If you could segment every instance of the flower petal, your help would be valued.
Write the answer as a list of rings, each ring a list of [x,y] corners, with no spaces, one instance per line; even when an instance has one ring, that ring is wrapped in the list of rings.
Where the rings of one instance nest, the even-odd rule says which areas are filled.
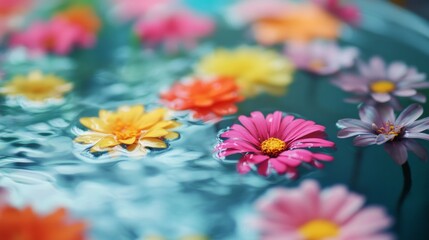
[[[417,91],[413,89],[399,89],[395,91],[394,90],[393,94],[400,97],[409,97],[413,96],[417,94]]]
[[[427,150],[418,143],[415,141],[411,139],[408,139],[403,142],[407,148],[407,149],[411,150],[414,154],[422,160],[427,161],[428,159],[428,154]]]
[[[157,138],[146,138],[139,141],[139,142],[142,147],[158,148],[163,149],[163,148],[167,148],[167,144],[162,140]]]
[[[415,123],[412,123],[407,127],[406,132],[421,132],[429,129],[429,117],[427,117],[414,122]]]
[[[399,142],[389,142],[384,145],[384,148],[388,154],[392,157],[395,162],[400,165],[404,164],[407,161],[408,157],[407,149],[406,147],[403,143]]]
[[[367,135],[362,135],[355,137],[354,141],[353,139],[353,144],[356,146],[364,147],[365,146],[372,145],[376,144],[377,135],[373,134],[369,134]]]
[[[107,148],[115,146],[120,144],[119,142],[115,140],[112,136],[109,136],[102,138],[99,142],[98,141],[94,147],[105,148]]]
[[[395,81],[399,80],[404,77],[407,72],[408,68],[407,67],[404,63],[400,62],[395,62],[389,65],[387,72],[389,80],[390,79]]]
[[[371,95],[374,100],[378,102],[383,103],[387,102],[391,100],[391,96],[389,94],[381,93],[372,93]]]
[[[363,134],[372,134],[370,130],[361,128],[357,128],[349,127],[350,128],[346,128],[339,131],[337,135],[338,138],[346,138],[355,136]]]
[[[100,139],[104,137],[103,135],[93,134],[85,134],[78,136],[73,140],[79,143],[90,144],[98,142]]]
[[[415,138],[419,139],[428,140],[429,142],[429,134],[422,133],[412,132],[406,132],[403,137],[406,138]]]
[[[395,123],[396,126],[407,126],[414,122],[415,121],[423,114],[423,107],[417,104],[412,104],[404,110],[401,113],[396,120]]]

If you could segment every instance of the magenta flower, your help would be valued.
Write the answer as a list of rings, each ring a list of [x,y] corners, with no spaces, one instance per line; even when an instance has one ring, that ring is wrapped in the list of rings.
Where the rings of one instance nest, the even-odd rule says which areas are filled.
[[[359,71],[359,75],[345,73],[340,75],[332,81],[333,84],[339,87],[344,91],[353,93],[357,96],[346,100],[350,102],[363,102],[366,104],[373,105],[377,103],[388,103],[397,109],[401,108],[397,97],[409,97],[414,100],[422,103],[426,102],[426,97],[422,94],[418,93],[417,89],[429,88],[429,82],[425,81],[426,77],[424,74],[417,72],[415,68],[407,67],[403,62],[395,62],[387,66],[381,58],[377,57],[373,57],[369,62],[369,64],[361,63],[358,64]]]
[[[240,153],[241,157],[237,165],[237,169],[240,174],[244,174],[250,171],[253,166],[256,166],[260,175],[267,176],[273,171],[280,175],[287,174],[294,179],[298,176],[297,167],[304,163],[312,165],[318,168],[324,167],[320,161],[332,161],[333,157],[323,153],[314,153],[308,150],[310,148],[317,148],[326,147],[331,148],[336,147],[334,143],[325,139],[325,127],[303,119],[296,119],[292,115],[283,116],[281,112],[277,111],[264,117],[261,112],[257,111],[251,113],[251,117],[241,116],[238,118],[241,124],[235,124],[220,135],[224,140],[218,144],[215,148],[218,157],[222,159],[227,156]]]
[[[157,45],[163,44],[167,51],[174,52],[178,50],[180,46],[182,46],[189,49],[194,47],[198,39],[208,36],[214,31],[215,23],[210,19],[196,14],[187,10],[172,10],[162,14],[154,15],[141,19],[135,27],[135,32],[149,47],[153,47]]]
[[[317,41],[309,44],[302,44],[292,43],[286,46],[286,54],[292,61],[297,68],[316,74],[323,75],[329,75],[338,72],[340,69],[350,67],[354,64],[358,54],[358,50],[356,48],[350,47],[342,49],[334,42],[321,42]]]
[[[46,53],[51,52],[62,55],[68,54],[74,47],[80,47],[87,48],[92,46],[95,42],[95,36],[92,34],[85,31],[80,27],[61,18],[54,18],[47,22],[39,22],[33,23],[27,30],[15,34],[11,37],[10,44],[12,46],[24,46],[32,52],[35,53]]]
[[[311,180],[307,180],[302,183],[298,189],[289,189],[279,188],[271,190],[268,194],[257,201],[256,206],[259,216],[254,223],[255,227],[260,230],[262,240],[286,239],[289,240],[320,240],[324,239],[335,240],[390,240],[395,237],[383,232],[392,224],[392,220],[388,217],[383,208],[379,207],[363,207],[365,199],[361,196],[350,192],[342,185],[334,186],[325,190],[321,190],[317,182]]]
[[[360,11],[358,7],[351,4],[347,4],[342,3],[342,0],[313,0],[313,2],[327,10],[329,12],[345,22],[352,24],[358,24],[361,18],[361,14]]]
[[[358,146],[379,145],[383,145],[388,154],[392,157],[395,162],[401,165],[407,161],[408,155],[407,150],[411,151],[417,155],[421,160],[428,160],[428,151],[413,139],[418,139],[429,140],[429,134],[421,133],[429,129],[429,117],[417,120],[423,113],[423,108],[417,104],[412,104],[400,113],[396,119],[393,109],[390,107],[375,108],[371,106],[364,106],[359,110],[360,120],[356,119],[343,119],[338,121],[337,126],[341,129],[338,134],[338,138],[346,138],[356,136],[354,140],[354,145]]]

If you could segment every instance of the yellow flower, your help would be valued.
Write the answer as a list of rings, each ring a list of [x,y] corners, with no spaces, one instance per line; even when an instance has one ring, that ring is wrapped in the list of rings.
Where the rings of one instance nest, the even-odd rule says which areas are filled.
[[[220,49],[215,51],[202,59],[196,68],[198,74],[208,75],[225,76],[235,79],[243,95],[248,96],[253,96],[261,92],[267,92],[278,95],[283,94],[287,85],[291,84],[292,80],[292,75],[294,70],[290,61],[273,51],[255,47],[241,47],[234,50]]]
[[[112,112],[104,110],[99,110],[99,117],[86,117],[80,119],[81,124],[91,130],[75,138],[75,142],[86,144],[94,144],[91,148],[92,152],[108,151],[117,146],[121,145],[129,151],[137,150],[147,154],[147,148],[167,148],[166,140],[171,140],[180,137],[177,133],[170,130],[180,125],[178,122],[165,119],[166,109],[159,108],[146,113],[143,106],[121,106],[116,112]]]
[[[0,90],[0,94],[1,93],[9,97],[23,97],[30,101],[37,102],[41,102],[54,99],[61,100],[67,92],[72,91],[73,85],[60,77],[53,74],[45,75],[38,71],[34,71],[25,76],[22,75],[16,76],[10,81],[3,86]]]

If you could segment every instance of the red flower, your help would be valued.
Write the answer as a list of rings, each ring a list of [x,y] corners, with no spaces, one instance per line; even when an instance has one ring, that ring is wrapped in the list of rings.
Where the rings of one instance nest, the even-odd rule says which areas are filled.
[[[239,93],[239,88],[231,78],[223,77],[218,77],[210,80],[203,80],[198,78],[194,78],[188,82],[181,82],[177,83],[168,91],[161,94],[162,99],[168,107],[177,110],[189,110],[193,111],[193,117],[205,120],[215,119],[227,115],[237,113],[237,108],[236,103],[242,101],[243,97]]]
[[[16,239],[25,240],[82,240],[86,239],[84,234],[85,232],[85,225],[82,221],[76,222],[70,222],[67,217],[67,213],[65,209],[59,209],[52,213],[45,216],[40,216],[35,213],[31,207],[28,207],[24,209],[19,209],[9,206],[0,207],[0,235],[2,240],[18,240]]]

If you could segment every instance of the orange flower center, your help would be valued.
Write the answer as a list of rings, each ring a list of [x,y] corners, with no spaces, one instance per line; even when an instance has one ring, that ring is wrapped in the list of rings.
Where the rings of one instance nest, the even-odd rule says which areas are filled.
[[[313,70],[318,71],[322,69],[326,66],[325,62],[319,59],[314,59],[316,60],[312,60],[309,64],[309,68]]]
[[[261,150],[264,154],[269,156],[272,157],[276,157],[286,149],[287,147],[286,143],[280,139],[271,137],[265,140],[261,143]]]
[[[118,140],[124,140],[128,139],[133,138],[133,137],[138,138],[141,132],[141,131],[130,124],[122,121],[121,119],[117,119],[115,122],[114,126],[112,128],[112,134],[116,136]]]
[[[325,220],[321,219],[317,219],[308,222],[301,226],[298,231],[303,236],[305,240],[321,240],[329,238],[330,239],[337,236],[339,233],[339,229],[338,225],[330,221]]]
[[[389,93],[395,90],[396,87],[395,84],[389,81],[385,80],[379,80],[381,81],[377,81],[371,84],[370,87],[371,91],[377,93]]]

